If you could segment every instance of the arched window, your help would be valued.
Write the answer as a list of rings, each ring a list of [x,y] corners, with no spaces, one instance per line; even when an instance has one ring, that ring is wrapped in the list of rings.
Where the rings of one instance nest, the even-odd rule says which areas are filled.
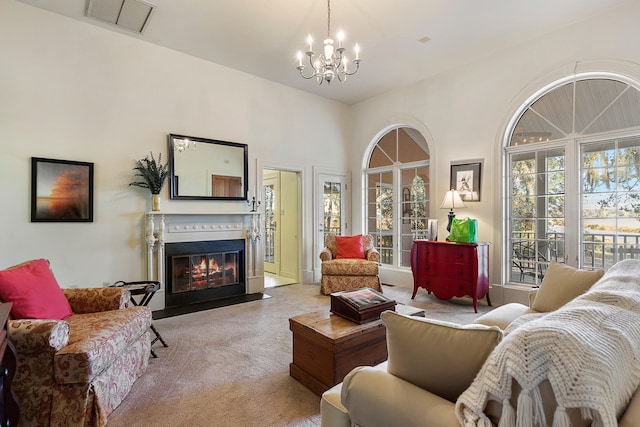
[[[400,127],[392,130],[383,136],[372,151],[366,172],[367,182],[366,204],[367,220],[367,232],[373,235],[378,249],[381,255],[381,263],[391,266],[402,267],[410,267],[410,249],[414,239],[426,237],[428,226],[429,206],[429,154],[425,138],[413,128]]]
[[[505,154],[507,196],[505,200],[506,228],[504,247],[508,267],[508,281],[540,284],[549,262],[554,261],[585,268],[607,268],[623,258],[640,258],[640,98],[639,85],[624,78],[614,79],[609,75],[600,78],[591,76],[576,76],[570,81],[565,80],[541,94],[519,111],[520,115],[510,132]]]

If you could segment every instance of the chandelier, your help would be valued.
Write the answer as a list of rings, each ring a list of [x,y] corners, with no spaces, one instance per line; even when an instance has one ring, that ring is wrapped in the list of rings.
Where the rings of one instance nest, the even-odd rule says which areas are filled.
[[[313,40],[310,34],[307,39],[308,47],[306,54],[309,58],[309,63],[313,71],[311,75],[305,75],[304,71],[306,67],[303,63],[303,53],[299,50],[297,54],[298,62],[297,68],[304,79],[311,79],[315,77],[319,85],[326,81],[328,85],[336,76],[340,82],[346,81],[347,76],[353,75],[358,71],[361,60],[359,58],[359,47],[356,42],[354,49],[355,57],[352,61],[356,68],[352,71],[348,71],[348,60],[344,53],[346,49],[343,46],[344,33],[340,31],[337,36],[338,43],[338,47],[334,49],[334,41],[331,37],[331,15],[330,0],[328,0],[327,38],[323,41],[324,45],[323,52],[319,54],[313,51],[312,46]]]
[[[188,138],[183,138],[185,139],[174,139],[174,150],[181,153],[188,149],[189,150],[195,150],[196,148],[196,142],[194,141],[189,140]]]

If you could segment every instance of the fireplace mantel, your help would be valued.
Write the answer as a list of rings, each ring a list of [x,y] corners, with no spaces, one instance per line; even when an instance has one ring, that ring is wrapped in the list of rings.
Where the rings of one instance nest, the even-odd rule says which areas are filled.
[[[259,242],[261,238],[261,217],[260,212],[191,213],[161,212],[145,212],[145,237],[147,253],[147,279],[161,281],[161,290],[164,290],[165,270],[165,243],[171,243],[241,239],[245,239],[247,252],[245,277],[246,277],[247,294],[264,292],[264,266],[262,246]],[[164,309],[164,298],[158,298],[153,301],[154,309]],[[157,306],[162,300],[162,307]]]

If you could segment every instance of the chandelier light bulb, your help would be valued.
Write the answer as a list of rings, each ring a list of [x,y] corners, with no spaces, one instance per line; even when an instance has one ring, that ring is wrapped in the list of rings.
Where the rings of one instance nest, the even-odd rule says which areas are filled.
[[[337,47],[342,48],[342,44],[344,39],[344,33],[343,31],[339,31],[337,35],[339,46]]]

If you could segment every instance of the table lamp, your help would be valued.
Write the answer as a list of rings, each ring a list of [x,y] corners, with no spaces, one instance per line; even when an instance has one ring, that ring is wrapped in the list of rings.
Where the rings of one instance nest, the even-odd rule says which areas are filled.
[[[452,189],[446,192],[445,197],[440,208],[443,209],[450,209],[448,216],[448,224],[446,228],[449,232],[451,229],[452,221],[455,217],[454,208],[466,208],[466,207],[458,191]]]

